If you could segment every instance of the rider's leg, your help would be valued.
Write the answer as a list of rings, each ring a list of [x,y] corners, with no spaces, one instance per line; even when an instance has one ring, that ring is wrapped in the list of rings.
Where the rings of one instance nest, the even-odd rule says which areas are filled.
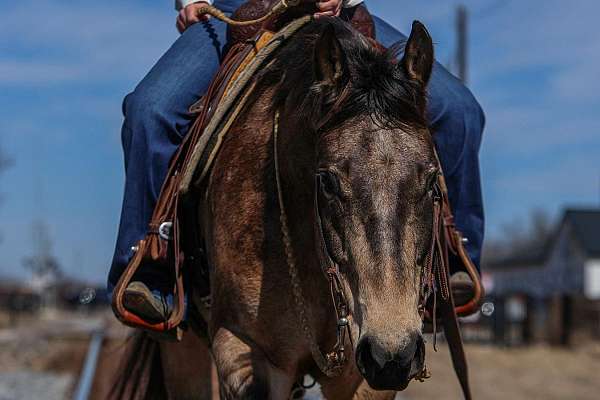
[[[122,140],[125,162],[125,189],[120,223],[115,252],[109,276],[109,288],[114,287],[133,254],[132,247],[146,234],[147,226],[157,200],[170,160],[188,129],[193,117],[186,111],[206,90],[218,66],[226,41],[226,25],[212,17],[208,22],[193,24],[181,35],[134,90],[126,97],[123,105],[124,121],[122,132]],[[153,271],[144,271],[142,281],[153,289],[164,285],[164,276],[151,275]],[[239,0],[216,0],[215,5],[227,12],[231,12],[243,1]]]
[[[468,240],[466,248],[475,264],[479,269],[484,230],[484,218],[478,156],[485,120],[482,109],[471,93],[457,78],[452,75],[439,63],[435,63],[428,89],[429,94],[428,115],[446,180],[457,227]],[[389,46],[399,41],[405,41],[406,37],[380,18],[374,17],[377,39],[385,46]]]

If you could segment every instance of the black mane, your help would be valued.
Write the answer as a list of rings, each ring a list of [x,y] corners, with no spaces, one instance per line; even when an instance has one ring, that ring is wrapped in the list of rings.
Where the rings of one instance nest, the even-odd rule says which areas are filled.
[[[352,117],[360,115],[368,115],[379,125],[386,128],[426,127],[425,107],[426,101],[425,88],[418,82],[409,79],[397,59],[398,52],[403,46],[402,42],[389,49],[385,49],[370,42],[344,22],[336,18],[317,19],[300,30],[280,52],[274,61],[261,75],[266,79],[276,80],[272,84],[279,84],[274,107],[286,106],[297,111],[302,119],[312,124],[315,130],[324,123],[328,126],[333,126],[341,123]],[[332,92],[331,88],[315,84],[314,46],[317,40],[325,29],[332,25],[345,56],[347,76],[344,90]],[[322,121],[326,108],[337,102],[337,111],[326,121]]]

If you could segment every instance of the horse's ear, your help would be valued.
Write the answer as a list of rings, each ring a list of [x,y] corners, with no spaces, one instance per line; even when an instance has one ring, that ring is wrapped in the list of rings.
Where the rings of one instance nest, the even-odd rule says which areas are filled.
[[[335,34],[335,30],[333,25],[329,24],[324,29],[320,36],[315,43],[314,55],[315,61],[315,77],[316,81],[328,86],[339,86],[342,80],[346,68],[345,61],[345,56],[340,43]]]
[[[405,47],[405,52],[401,62],[401,65],[410,79],[416,80],[426,86],[430,78],[434,60],[434,51],[431,37],[423,24],[418,21],[414,21],[412,27],[411,33]]]

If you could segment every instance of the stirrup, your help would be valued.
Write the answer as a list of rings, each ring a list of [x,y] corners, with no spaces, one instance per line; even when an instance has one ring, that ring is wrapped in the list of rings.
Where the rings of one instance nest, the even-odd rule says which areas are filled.
[[[485,294],[484,288],[481,279],[480,275],[468,254],[464,246],[464,241],[462,235],[459,231],[454,230],[454,242],[457,255],[462,262],[464,269],[460,271],[466,273],[469,277],[473,285],[473,295],[471,299],[464,304],[460,305],[455,305],[455,312],[458,317],[466,317],[474,314],[479,311],[479,307]]]
[[[168,318],[172,311],[165,300],[161,304],[157,304],[159,301],[154,293],[143,283],[134,281],[125,288],[123,302],[126,309],[131,312],[150,323],[169,320]],[[162,332],[151,331],[147,330],[148,334],[154,339],[160,341],[177,341],[181,340],[183,332],[179,326],[168,331]],[[144,311],[144,305],[148,307]]]
[[[124,306],[127,310],[136,314],[149,322],[157,322],[167,320],[171,312],[171,307],[165,299],[158,299],[156,293],[152,292],[143,282],[137,281],[133,281],[125,288],[124,297]]]
[[[455,310],[471,304],[477,295],[477,283],[472,281],[469,274],[464,271],[459,271],[451,275],[450,280],[450,290],[455,303]],[[460,278],[461,282],[463,279],[465,283],[464,287],[471,286],[470,296],[459,302],[457,302],[457,293],[460,289],[456,286],[463,283],[452,278]],[[423,333],[433,333],[433,322],[431,319],[431,314],[429,311],[426,315],[428,317],[424,320]],[[436,323],[439,327],[443,324],[442,318],[438,309]],[[465,314],[461,314],[463,316],[471,315],[478,310],[478,306],[473,313]],[[465,279],[469,279],[467,284]],[[435,305],[439,307],[440,303]],[[478,302],[474,304],[478,304]]]
[[[141,316],[125,308],[124,303],[124,297],[125,291],[129,285],[135,273],[139,268],[143,260],[142,257],[146,254],[147,240],[140,240],[138,244],[136,253],[117,283],[113,294],[112,303],[113,312],[118,319],[124,324],[131,327],[159,333],[166,333],[178,328],[183,319],[185,306],[184,301],[183,277],[180,271],[178,271],[173,294],[173,298],[174,307],[167,320],[158,322],[151,321],[147,321]],[[179,341],[181,338],[181,332],[176,330],[174,335]]]

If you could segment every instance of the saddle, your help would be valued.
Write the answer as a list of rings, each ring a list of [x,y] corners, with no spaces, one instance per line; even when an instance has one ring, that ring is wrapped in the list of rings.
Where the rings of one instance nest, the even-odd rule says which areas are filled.
[[[229,48],[207,91],[201,99],[190,107],[190,113],[196,115],[195,121],[172,160],[145,238],[138,242],[134,256],[117,284],[113,295],[112,308],[118,319],[128,326],[158,332],[180,331],[184,317],[186,291],[194,290],[194,298],[210,299],[209,275],[202,237],[197,230],[198,202],[205,190],[205,179],[227,131],[252,91],[252,77],[268,60],[270,55],[299,29],[311,20],[316,9],[314,4],[295,1],[296,6],[265,20],[262,24],[243,24],[230,26],[227,33]],[[443,255],[437,276],[449,277],[448,258],[452,254],[459,262],[452,269],[466,271],[476,285],[475,297],[467,304],[455,308],[451,293],[440,302],[439,308],[447,338],[451,348],[452,358],[466,398],[471,398],[467,380],[466,365],[456,316],[474,314],[482,297],[482,289],[478,274],[463,246],[461,234],[455,229],[442,174],[438,185],[441,189],[440,225],[436,235],[437,244]],[[161,268],[169,272],[175,300],[173,311],[167,320],[155,323],[146,321],[125,308],[123,304],[124,292],[139,268]],[[366,37],[376,43],[373,19],[365,7],[361,5],[343,10],[341,17]],[[260,18],[281,3],[274,0],[251,0],[242,5],[231,17],[237,21],[247,21]],[[197,309],[189,302],[190,324],[201,327],[195,331],[202,335],[204,322]],[[436,323],[436,304],[428,306],[425,315]]]

